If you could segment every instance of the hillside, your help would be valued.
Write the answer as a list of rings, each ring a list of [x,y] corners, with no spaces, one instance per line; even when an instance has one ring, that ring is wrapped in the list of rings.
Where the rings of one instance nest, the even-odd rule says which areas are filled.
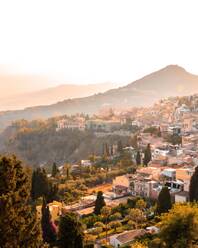
[[[8,91],[8,87],[4,87],[5,89],[2,89],[2,96],[0,93],[0,111],[7,110],[13,110],[22,109],[33,106],[46,105],[52,104],[62,100],[69,99],[89,96],[97,93],[101,93],[115,87],[115,85],[111,83],[102,83],[100,84],[79,85],[65,84],[54,87],[48,88],[42,90],[23,93],[18,94],[10,96],[4,95],[3,97],[3,93],[6,89]],[[30,78],[26,78],[26,85],[31,83],[29,79]],[[5,82],[0,76],[0,81]],[[20,80],[20,84],[23,85],[21,82],[24,82]],[[18,80],[22,79],[20,77]],[[13,85],[13,81],[12,83],[11,85]]]
[[[0,114],[0,127],[3,128],[8,125],[14,120],[21,119],[25,119],[30,120],[42,118],[47,118],[59,115],[79,113],[85,113],[92,114],[96,112],[104,106],[115,107],[149,106],[159,99],[171,96],[180,96],[198,93],[198,76],[189,73],[179,66],[171,65],[144,77],[124,87],[110,90],[104,93],[96,94],[88,97],[65,100],[48,106],[41,106],[29,108],[23,110],[2,112]]]
[[[55,161],[59,164],[66,162],[77,162],[82,159],[87,159],[93,152],[97,155],[102,155],[103,143],[107,143],[110,145],[116,144],[120,139],[125,145],[130,144],[131,140],[130,137],[121,137],[116,135],[103,137],[96,137],[93,132],[87,131],[83,132],[78,130],[64,129],[56,133],[56,119],[50,119],[45,121],[34,121],[30,122],[26,121],[20,121],[13,123],[13,125],[6,128],[0,135],[0,153],[14,153],[21,159],[32,166],[36,166],[44,164],[51,164]]]

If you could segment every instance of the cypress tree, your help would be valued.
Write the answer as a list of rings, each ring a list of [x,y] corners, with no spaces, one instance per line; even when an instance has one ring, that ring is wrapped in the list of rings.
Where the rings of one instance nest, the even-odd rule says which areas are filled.
[[[117,144],[117,149],[118,153],[120,153],[121,154],[123,150],[123,148],[122,141],[120,139]]]
[[[61,216],[59,225],[58,240],[58,247],[61,248],[83,248],[83,237],[84,237],[82,224],[81,223],[78,219],[76,215],[73,213],[67,213],[63,216]]]
[[[57,167],[56,163],[53,163],[52,168],[52,175],[51,173],[52,177],[56,177],[56,175],[57,175],[59,171]]]
[[[198,166],[197,168],[196,166],[195,171],[192,176],[190,182],[189,193],[189,197],[191,202],[196,201],[198,201]]]
[[[144,158],[143,162],[145,166],[147,166],[149,162],[150,162],[152,158],[150,144],[148,144],[146,149],[145,150],[144,154]]]
[[[137,165],[141,165],[141,156],[140,151],[137,151],[136,158],[136,163]]]
[[[45,170],[40,168],[38,168],[33,172],[32,177],[32,182],[31,195],[33,200],[35,200],[39,198],[40,197],[47,196],[49,192],[49,184],[47,176]]]
[[[54,228],[53,227],[53,222],[52,224],[49,208],[47,205],[45,198],[43,198],[42,213],[41,224],[42,228],[43,240],[49,244],[52,245],[54,245],[56,240],[56,233]]]
[[[97,198],[95,202],[95,207],[94,212],[97,216],[98,215],[101,213],[101,209],[106,205],[104,198],[103,193],[102,191],[98,191],[97,196]]]
[[[30,181],[28,175],[22,165],[20,161],[17,160],[15,156],[10,157],[0,157],[0,246],[6,248],[14,247],[19,248],[34,248],[32,247],[38,248],[42,247],[42,240],[40,226],[36,218],[36,214],[33,210],[29,203],[30,201]]]
[[[163,187],[160,193],[159,194],[157,203],[157,207],[156,211],[160,216],[163,213],[165,213],[169,211],[170,208],[171,210],[172,205],[170,193],[168,187]]]

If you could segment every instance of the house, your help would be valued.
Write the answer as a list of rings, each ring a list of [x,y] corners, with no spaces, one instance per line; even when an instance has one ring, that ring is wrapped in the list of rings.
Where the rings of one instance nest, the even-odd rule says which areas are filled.
[[[80,162],[81,166],[87,167],[92,165],[92,162],[89,160],[81,160],[81,164]]]
[[[191,177],[192,176],[194,172],[194,168],[179,168],[177,169],[176,170],[176,178],[177,180],[181,180],[184,184],[184,191],[189,192],[190,181]]]
[[[148,198],[156,199],[158,196],[158,192],[154,189],[158,188],[159,184],[158,182],[153,180],[143,179],[142,180],[138,179],[139,180],[134,181],[134,187],[133,194],[139,196],[145,197]]]
[[[135,239],[140,237],[146,234],[146,231],[142,229],[138,229],[136,230],[132,230],[124,232],[120,234],[114,235],[110,237],[110,244],[115,248],[116,248],[129,244],[135,240]]]
[[[181,127],[179,126],[169,126],[168,129],[168,133],[172,135],[180,135],[181,133]]]
[[[51,217],[52,217],[52,220],[55,220],[61,215],[62,211],[63,205],[62,203],[57,201],[54,201],[48,204]]]
[[[70,120],[64,119],[60,119],[62,120],[57,121],[57,126],[56,131],[59,131],[63,129],[68,129],[75,130],[75,129],[83,131],[85,130],[85,124],[84,119]]]
[[[175,203],[183,203],[188,202],[189,198],[189,193],[185,191],[182,191],[175,194]]]
[[[161,175],[171,180],[175,180],[176,178],[176,169],[171,168],[168,168],[164,169],[161,173]]]
[[[170,151],[169,150],[168,148],[164,147],[158,147],[154,149],[154,155],[157,156],[157,155],[164,156],[164,157],[168,155]]]
[[[151,234],[155,234],[159,233],[160,229],[158,227],[154,226],[148,226],[150,227],[146,227],[146,231]]]
[[[130,191],[131,177],[128,173],[127,175],[117,176],[113,181],[113,186],[112,188],[114,193],[116,193],[116,195],[124,195],[128,194],[131,190]]]

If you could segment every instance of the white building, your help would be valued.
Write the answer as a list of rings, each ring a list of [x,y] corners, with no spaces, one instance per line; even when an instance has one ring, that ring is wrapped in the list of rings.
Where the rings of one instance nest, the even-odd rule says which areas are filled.
[[[57,126],[56,131],[59,131],[63,129],[70,129],[72,130],[77,129],[83,131],[85,130],[85,124],[83,120],[80,120],[70,121],[66,119],[62,119],[62,120],[57,121]]]
[[[110,243],[114,248],[118,248],[123,246],[129,244],[134,241],[134,239],[142,236],[146,234],[146,231],[142,229],[138,229],[136,230],[132,230],[124,232],[120,234],[114,235],[110,237]]]

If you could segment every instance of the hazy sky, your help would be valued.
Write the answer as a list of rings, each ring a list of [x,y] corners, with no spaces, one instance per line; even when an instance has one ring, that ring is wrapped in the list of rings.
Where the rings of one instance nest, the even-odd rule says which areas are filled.
[[[53,76],[71,83],[86,83],[107,82],[128,83],[146,74],[170,64],[178,64],[184,67],[189,71],[198,74],[198,0],[193,0],[96,0],[69,0],[23,0],[0,0],[0,64],[10,66],[16,72],[20,73],[43,74]]]

